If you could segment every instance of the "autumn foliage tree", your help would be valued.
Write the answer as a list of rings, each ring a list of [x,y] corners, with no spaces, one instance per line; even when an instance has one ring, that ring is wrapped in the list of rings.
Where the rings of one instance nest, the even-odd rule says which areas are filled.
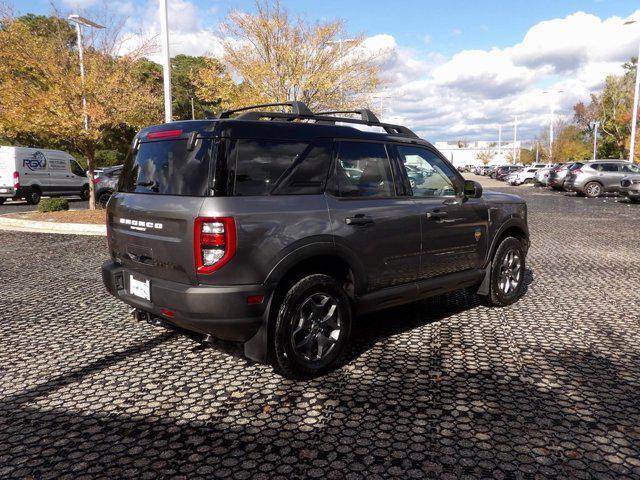
[[[310,23],[300,18],[292,18],[277,0],[256,1],[255,13],[232,12],[222,27],[226,39],[224,43],[224,63],[241,82],[228,98],[241,103],[285,102],[290,99],[303,101],[314,110],[361,107],[369,103],[370,96],[381,84],[376,58],[384,52],[369,52],[364,45],[364,37],[359,35],[346,41],[342,40],[347,36],[344,24],[340,21]],[[209,76],[215,88],[221,81],[227,85],[218,65],[212,65]],[[207,72],[203,72],[200,92],[205,93],[207,86]]]
[[[93,189],[93,176],[95,153],[105,136],[118,127],[138,128],[161,120],[161,94],[157,86],[139,74],[139,57],[134,54],[118,57],[107,51],[100,50],[92,45],[89,37],[84,51],[85,83],[80,80],[78,52],[74,43],[70,44],[67,32],[35,33],[28,23],[12,18],[3,18],[0,33],[0,134],[10,138],[20,134],[51,141],[60,141],[84,155],[87,161],[90,180],[90,208],[95,208]],[[84,128],[82,100],[83,92],[87,100],[88,129]],[[51,28],[67,28],[66,22],[51,23]]]

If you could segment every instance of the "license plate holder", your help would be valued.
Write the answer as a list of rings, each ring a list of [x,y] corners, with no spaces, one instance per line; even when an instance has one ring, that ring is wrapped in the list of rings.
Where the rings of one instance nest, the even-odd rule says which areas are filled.
[[[133,296],[144,299],[144,300],[151,301],[150,294],[150,280],[137,280],[133,275],[129,275],[129,293]]]

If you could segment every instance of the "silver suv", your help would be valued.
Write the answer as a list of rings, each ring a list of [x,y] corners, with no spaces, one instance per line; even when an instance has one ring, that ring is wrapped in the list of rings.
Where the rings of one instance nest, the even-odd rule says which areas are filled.
[[[564,186],[567,190],[576,192],[579,196],[586,196],[592,198],[598,197],[606,193],[618,193],[620,189],[620,185],[622,178],[628,175],[636,173],[640,173],[640,169],[638,166],[626,161],[620,160],[600,160],[596,161],[587,162],[580,167],[569,171],[566,176]]]

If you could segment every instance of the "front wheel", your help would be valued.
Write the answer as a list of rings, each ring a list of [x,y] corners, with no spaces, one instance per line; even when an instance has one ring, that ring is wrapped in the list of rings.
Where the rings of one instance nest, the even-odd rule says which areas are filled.
[[[90,189],[88,185],[84,185],[80,193],[80,197],[82,201],[86,201],[89,200],[90,194]]]
[[[293,285],[286,294],[279,309],[275,327],[273,348],[275,369],[285,377],[296,379],[308,379],[324,373],[334,367],[344,352],[350,333],[352,321],[352,314],[350,301],[342,286],[332,277],[322,274],[313,274],[303,278]]]
[[[506,306],[512,304],[522,295],[524,288],[525,262],[525,253],[521,242],[517,239],[513,237],[507,237],[501,242],[496,251],[492,260],[490,284],[490,293],[487,299],[492,306]]]

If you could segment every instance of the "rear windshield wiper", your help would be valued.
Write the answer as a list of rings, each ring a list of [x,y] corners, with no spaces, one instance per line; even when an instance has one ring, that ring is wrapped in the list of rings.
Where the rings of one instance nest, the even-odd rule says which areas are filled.
[[[149,187],[152,191],[157,192],[159,191],[159,184],[155,181],[148,181],[146,182],[138,182],[137,181],[136,186],[147,187]]]

